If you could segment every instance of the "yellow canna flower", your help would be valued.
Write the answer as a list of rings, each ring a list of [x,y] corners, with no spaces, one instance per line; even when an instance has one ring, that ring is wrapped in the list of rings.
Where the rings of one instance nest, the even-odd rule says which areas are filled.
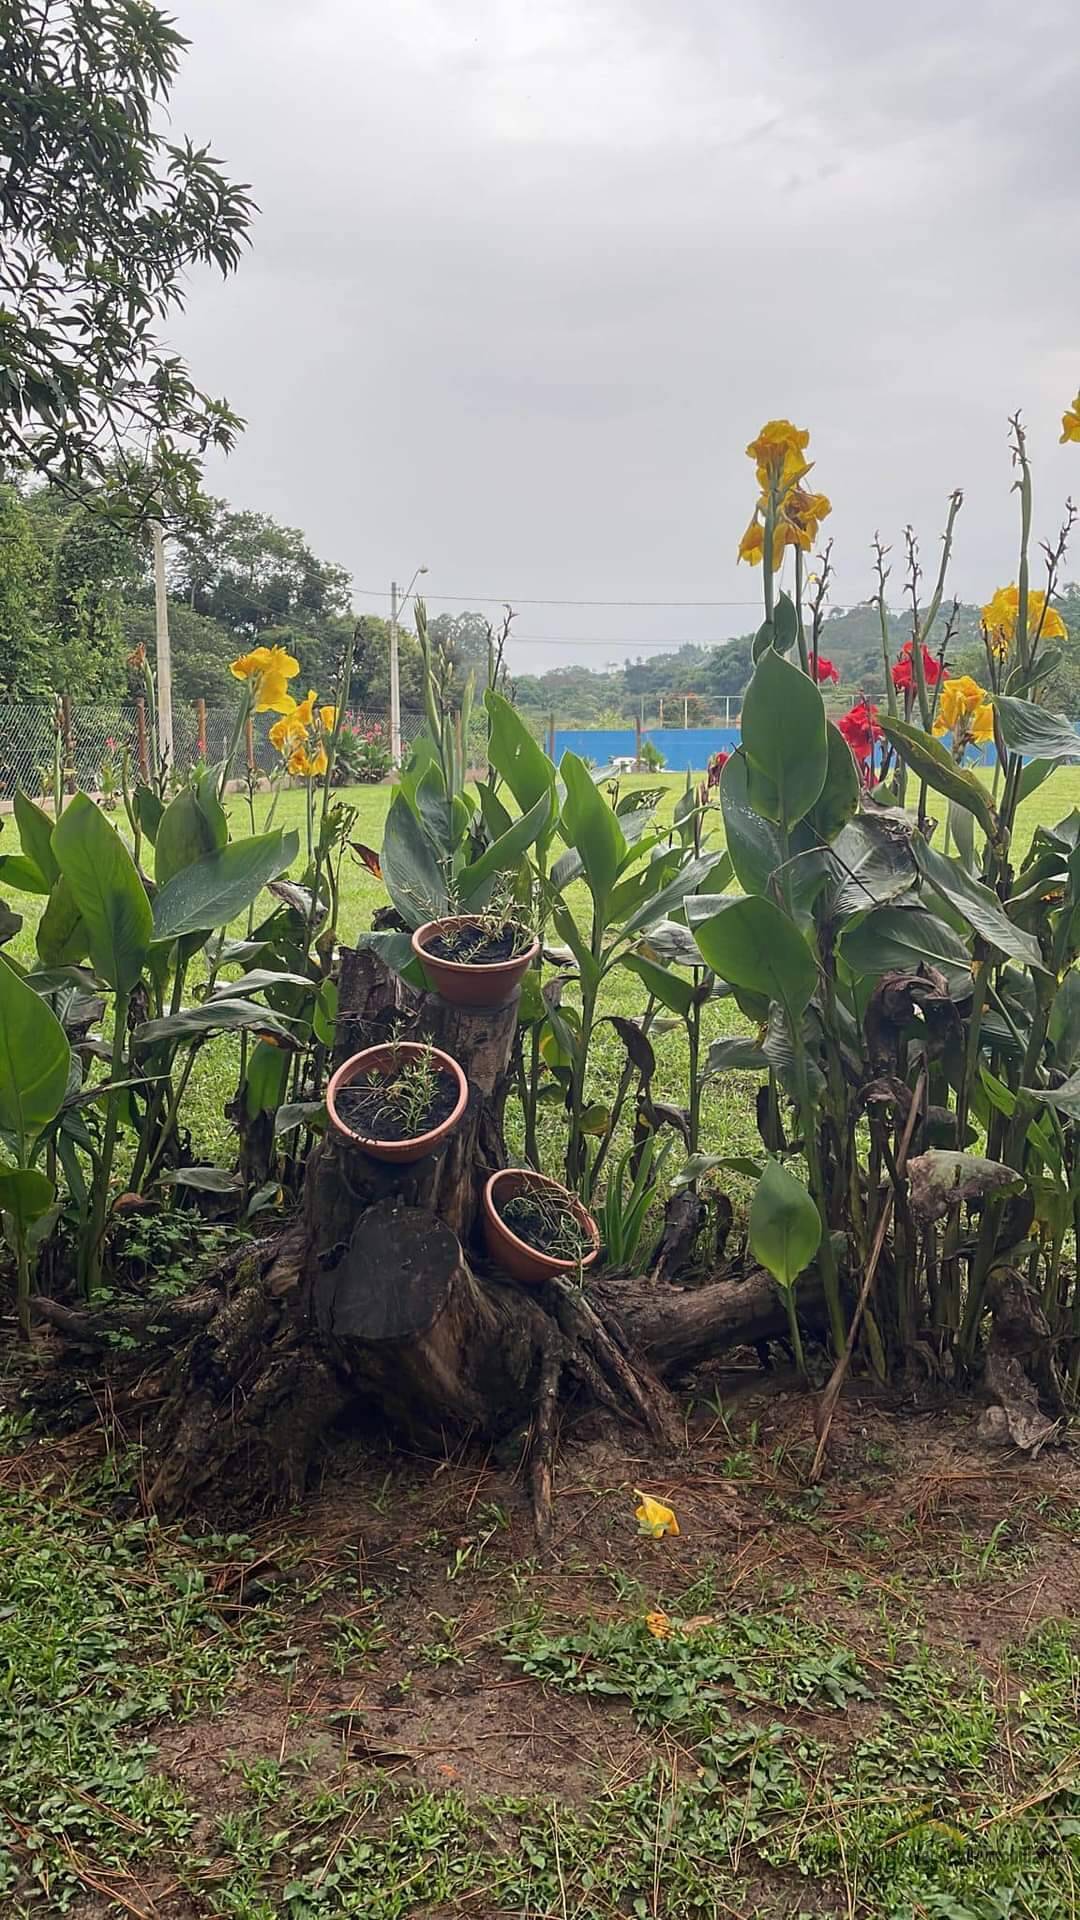
[[[671,1622],[666,1613],[660,1610],[654,1610],[645,1615],[645,1625],[648,1632],[654,1637],[662,1640],[671,1634]]]
[[[780,522],[784,532],[784,544],[796,546],[809,552],[818,536],[819,522],[831,513],[831,502],[824,494],[809,493],[794,484],[783,499],[780,511]]]
[[[984,701],[973,712],[970,719],[970,739],[977,744],[983,744],[993,739],[993,708],[989,701]]]
[[[1080,442],[1080,391],[1071,406],[1062,416],[1062,432],[1060,436],[1060,445],[1069,442]]]
[[[317,694],[315,689],[310,689],[305,700],[296,704],[294,711],[294,715],[297,721],[306,729],[313,725]]]
[[[987,699],[986,693],[969,674],[944,681],[940,694],[934,726],[934,733],[939,735],[965,727],[969,718]]]
[[[659,1539],[667,1534],[678,1535],[680,1531],[674,1510],[638,1489],[634,1489],[640,1504],[635,1508],[635,1516],[639,1522],[641,1531]]]
[[[982,617],[992,650],[1000,657],[1005,657],[1015,637],[1019,602],[1018,586],[1014,585],[997,589],[990,602],[982,608]],[[1067,637],[1067,629],[1061,616],[1054,608],[1046,608],[1046,594],[1036,590],[1029,593],[1028,606],[1028,629],[1031,634],[1039,633],[1042,639],[1061,639]]]
[[[261,646],[231,662],[230,671],[234,677],[251,685],[254,696],[254,712],[274,711],[283,714],[289,713],[295,705],[286,685],[299,671],[298,662],[282,648]]]
[[[337,710],[335,706],[329,705],[323,705],[320,709],[320,719],[323,730],[328,735],[333,733],[337,718]]]
[[[325,747],[320,744],[314,755],[309,754],[306,733],[291,752],[287,764],[289,773],[297,777],[316,778],[325,774],[328,763]]]
[[[809,443],[809,431],[796,428],[790,421],[781,419],[767,422],[756,438],[747,445],[746,452],[756,465],[758,483],[763,491],[775,484],[781,492],[787,490],[810,469],[802,456]]]

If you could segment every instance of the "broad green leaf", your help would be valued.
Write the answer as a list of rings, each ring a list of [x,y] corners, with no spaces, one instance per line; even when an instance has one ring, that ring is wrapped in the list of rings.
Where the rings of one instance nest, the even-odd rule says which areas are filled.
[[[14,797],[14,813],[23,854],[39,871],[48,888],[52,887],[59,875],[59,868],[52,847],[53,820],[19,788]]]
[[[1027,756],[1052,762],[1080,759],[1080,738],[1065,715],[1050,713],[1028,701],[998,694],[994,699],[1004,742],[1009,749]]]
[[[71,1058],[69,1042],[61,1024],[48,1004],[0,957],[0,1132],[11,1136],[25,1152],[36,1134],[55,1118],[67,1091]]]
[[[900,756],[916,775],[943,796],[970,810],[980,822],[989,838],[996,840],[998,833],[998,821],[987,789],[975,773],[957,766],[950,752],[941,742],[914,725],[896,718],[890,719],[882,717],[880,723],[885,734]]]
[[[481,815],[490,840],[496,840],[509,829],[513,821],[513,817],[502,801],[487,782],[482,782],[478,788],[478,794]]]
[[[159,888],[164,888],[179,872],[223,848],[228,843],[228,822],[217,795],[216,784],[212,775],[203,773],[196,783],[182,788],[165,809],[156,830],[155,849],[155,878]]]
[[[643,930],[647,931],[653,922],[668,919],[672,911],[696,893],[697,889],[727,863],[727,855],[717,849],[688,860],[655,894],[647,898],[630,913],[623,923],[621,931],[624,936]]]
[[[765,894],[773,877],[783,861],[783,851],[778,830],[753,807],[748,796],[747,758],[740,750],[732,753],[722,769],[720,785],[720,799],[728,852],[739,884],[749,893]]]
[[[1022,1090],[1041,1102],[1051,1105],[1074,1122],[1080,1122],[1080,1072],[1074,1072],[1057,1088],[1026,1088]]]
[[[830,870],[835,876],[827,898],[829,919],[841,920],[874,907],[885,905],[911,889],[918,877],[908,834],[896,830],[895,826],[868,814],[863,814],[846,825],[833,843],[829,856]]]
[[[502,695],[488,688],[484,695],[484,704],[490,720],[488,751],[489,762],[505,782],[521,811],[526,813],[535,806],[545,792],[551,794],[554,811],[555,770],[544,750],[532,737],[517,711]]]
[[[278,1107],[274,1122],[275,1138],[303,1126],[322,1132],[326,1118],[325,1103],[321,1101],[288,1103]]]
[[[827,770],[823,787],[808,816],[808,823],[820,840],[831,843],[858,811],[860,792],[859,773],[849,746],[836,726],[829,722],[826,727],[827,755]]]
[[[153,940],[159,943],[229,925],[255,900],[264,886],[288,869],[300,851],[297,833],[280,830],[239,840],[180,870],[157,895],[153,909]]]
[[[393,905],[411,927],[416,928],[433,919],[445,916],[449,910],[449,898],[443,873],[417,818],[399,792],[393,797],[387,817],[381,853],[382,876]]]
[[[46,968],[56,968],[76,963],[85,957],[88,951],[88,935],[71,888],[65,876],[58,874],[39,922],[36,937],[37,953]]]
[[[688,895],[683,904],[688,923],[665,919],[653,923],[638,944],[638,951],[655,964],[663,967],[678,966],[701,967],[702,958],[691,930],[697,921],[710,918],[736,896],[714,894],[702,895]]]
[[[427,982],[420,963],[413,952],[410,933],[393,930],[374,930],[358,934],[355,943],[357,948],[371,951],[391,970],[422,991],[426,990]]]
[[[160,1184],[189,1187],[195,1190],[222,1195],[239,1194],[241,1188],[240,1175],[215,1166],[205,1165],[201,1166],[188,1166],[166,1171],[158,1176]]]
[[[749,1071],[763,1071],[768,1069],[768,1058],[755,1038],[748,1035],[724,1038],[713,1042],[710,1047],[705,1070],[708,1075],[734,1070]]]
[[[777,1160],[770,1155],[751,1202],[749,1225],[749,1246],[754,1257],[772,1276],[782,1291],[788,1292],[817,1253],[821,1237],[821,1222],[817,1207],[805,1186]]]
[[[951,993],[962,997],[971,990],[971,957],[959,936],[934,915],[922,908],[885,907],[869,912],[862,921],[846,930],[839,941],[842,957],[855,974],[876,977],[886,972],[929,965],[936,967],[947,979]]]
[[[566,792],[560,820],[560,830],[566,842],[580,854],[588,886],[601,924],[606,921],[607,906],[627,845],[620,825],[608,801],[595,785],[583,761],[568,750],[562,757],[560,773]]]
[[[1039,971],[1048,971],[1036,939],[1017,926],[1009,919],[996,895],[971,877],[961,864],[935,851],[917,834],[911,846],[920,872],[936,893],[959,913],[973,932],[995,949]]]
[[[415,788],[414,800],[421,827],[437,859],[444,862],[449,861],[458,843],[454,811],[441,766],[433,762],[424,771]]]
[[[748,1178],[760,1179],[763,1170],[761,1162],[748,1156],[732,1156],[703,1152],[699,1152],[690,1157],[672,1181],[672,1191],[678,1191],[694,1183],[705,1173],[715,1170],[731,1171]]]
[[[1056,994],[1048,1020],[1048,1038],[1052,1048],[1054,1066],[1065,1075],[1070,1074],[1080,1058],[1080,971],[1074,968],[1067,973]]]
[[[315,1038],[321,1045],[328,1047],[334,1044],[338,1007],[338,987],[334,979],[328,978],[323,981],[319,991],[312,1017],[312,1027]]]
[[[132,798],[132,807],[137,821],[147,841],[153,846],[156,841],[157,832],[165,810],[164,804],[156,792],[145,784],[141,783],[136,786]]]
[[[798,617],[794,602],[786,592],[781,591],[777,598],[773,620],[773,644],[778,653],[783,654],[789,653],[796,646],[798,635]]]
[[[52,847],[85,927],[90,958],[96,973],[118,992],[128,992],[138,980],[147,961],[154,929],[149,899],[132,857],[119,835],[89,798],[81,792],[72,798],[53,830]]]
[[[693,1005],[694,990],[690,983],[679,975],[637,953],[623,955],[621,964],[642,980],[651,996],[682,1019],[686,1019]]]
[[[23,1234],[34,1221],[43,1217],[53,1205],[56,1195],[54,1184],[43,1172],[34,1168],[20,1168],[0,1167],[0,1211],[10,1216],[19,1232]]]
[[[248,971],[236,979],[219,983],[211,1000],[246,998],[257,992],[280,987],[298,987],[315,994],[319,988],[319,981],[307,975],[282,969],[260,968]]]
[[[1029,760],[1022,768],[1018,788],[1018,802],[1022,802],[1040,788],[1059,763],[1052,758],[1036,757]]]
[[[973,874],[975,870],[974,819],[969,809],[950,801],[948,809],[948,829],[956,848],[962,865],[968,874]]]
[[[139,1052],[163,1044],[182,1044],[218,1032],[249,1029],[274,1036],[282,1047],[294,1050],[296,1043],[288,1027],[264,1006],[242,999],[215,999],[140,1024],[134,1031],[133,1044]]]
[[[6,902],[0,900],[0,946],[6,944],[18,934],[23,925],[23,916],[10,908]]]
[[[35,863],[22,854],[7,854],[0,857],[0,882],[15,890],[37,895],[47,895],[50,888]]]
[[[810,1000],[817,981],[817,969],[813,953],[798,927],[773,901],[751,896],[733,903],[695,929],[695,937],[708,967],[734,986],[782,1003],[792,1020],[802,1014]]]
[[[280,1105],[285,1091],[290,1062],[290,1054],[264,1040],[259,1040],[252,1050],[248,1062],[243,1091],[246,1113],[253,1119],[262,1112],[276,1110]]]
[[[522,856],[546,831],[550,825],[553,800],[551,792],[544,792],[530,810],[511,822],[509,828],[482,853],[476,861],[461,871],[456,882],[463,910],[468,911],[470,902],[481,887],[485,886],[494,874],[517,866]]]
[[[829,758],[824,707],[819,690],[802,671],[771,648],[762,655],[744,698],[741,724],[742,746],[748,760],[747,792],[749,801],[764,816],[789,830],[807,815],[820,796],[826,780]]]

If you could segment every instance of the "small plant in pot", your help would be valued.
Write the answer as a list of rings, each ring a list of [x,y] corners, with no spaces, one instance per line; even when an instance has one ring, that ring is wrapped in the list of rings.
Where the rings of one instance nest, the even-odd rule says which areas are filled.
[[[595,1221],[575,1195],[555,1181],[529,1169],[511,1168],[496,1173],[487,1181],[484,1194],[484,1226],[487,1249],[494,1262],[518,1281],[535,1284],[557,1274],[576,1271],[591,1264],[597,1257],[601,1238]]]
[[[470,1007],[495,1007],[508,1003],[539,950],[539,943],[533,934],[513,921],[491,912],[448,916],[428,922],[414,931],[411,944],[430,987],[449,1003]]]
[[[467,1105],[468,1086],[462,1069],[450,1055],[424,1042],[392,1041],[351,1056],[333,1075],[326,1094],[330,1120],[338,1133],[376,1159],[393,1162],[411,1162],[425,1157],[442,1145],[457,1125]]]

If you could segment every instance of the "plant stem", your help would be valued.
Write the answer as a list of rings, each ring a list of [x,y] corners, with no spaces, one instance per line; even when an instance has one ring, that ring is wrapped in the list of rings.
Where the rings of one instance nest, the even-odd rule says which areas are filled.
[[[109,1194],[119,1122],[120,1091],[114,1090],[107,1096],[100,1168],[95,1182],[90,1222],[88,1255],[85,1273],[86,1292],[89,1298],[98,1290],[101,1276],[104,1234],[109,1208]],[[110,1077],[116,1083],[123,1078],[124,1054],[131,989],[117,990],[114,1003],[114,1025]]]
[[[803,672],[809,675],[810,669],[804,624],[803,609],[803,557],[801,548],[795,547],[795,601],[797,625],[797,638],[800,663]]]

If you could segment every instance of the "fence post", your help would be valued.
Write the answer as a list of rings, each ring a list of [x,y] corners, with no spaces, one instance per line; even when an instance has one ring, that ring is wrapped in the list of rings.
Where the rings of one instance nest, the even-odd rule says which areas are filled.
[[[199,697],[196,701],[197,741],[197,750],[200,761],[205,761],[207,752],[207,710],[205,698]]]
[[[636,764],[640,767],[642,754],[642,725],[640,713],[635,715],[635,734],[636,738],[635,751]]]
[[[135,699],[137,740],[137,756],[139,775],[142,782],[148,785],[150,774],[148,748],[146,707],[144,695],[138,695]]]
[[[554,762],[555,758],[555,715],[553,710],[549,715],[548,740],[548,754],[550,759]]]
[[[75,738],[72,705],[70,695],[64,693],[61,697],[61,720],[63,744],[61,783],[68,792],[73,792],[77,783],[75,776]]]

